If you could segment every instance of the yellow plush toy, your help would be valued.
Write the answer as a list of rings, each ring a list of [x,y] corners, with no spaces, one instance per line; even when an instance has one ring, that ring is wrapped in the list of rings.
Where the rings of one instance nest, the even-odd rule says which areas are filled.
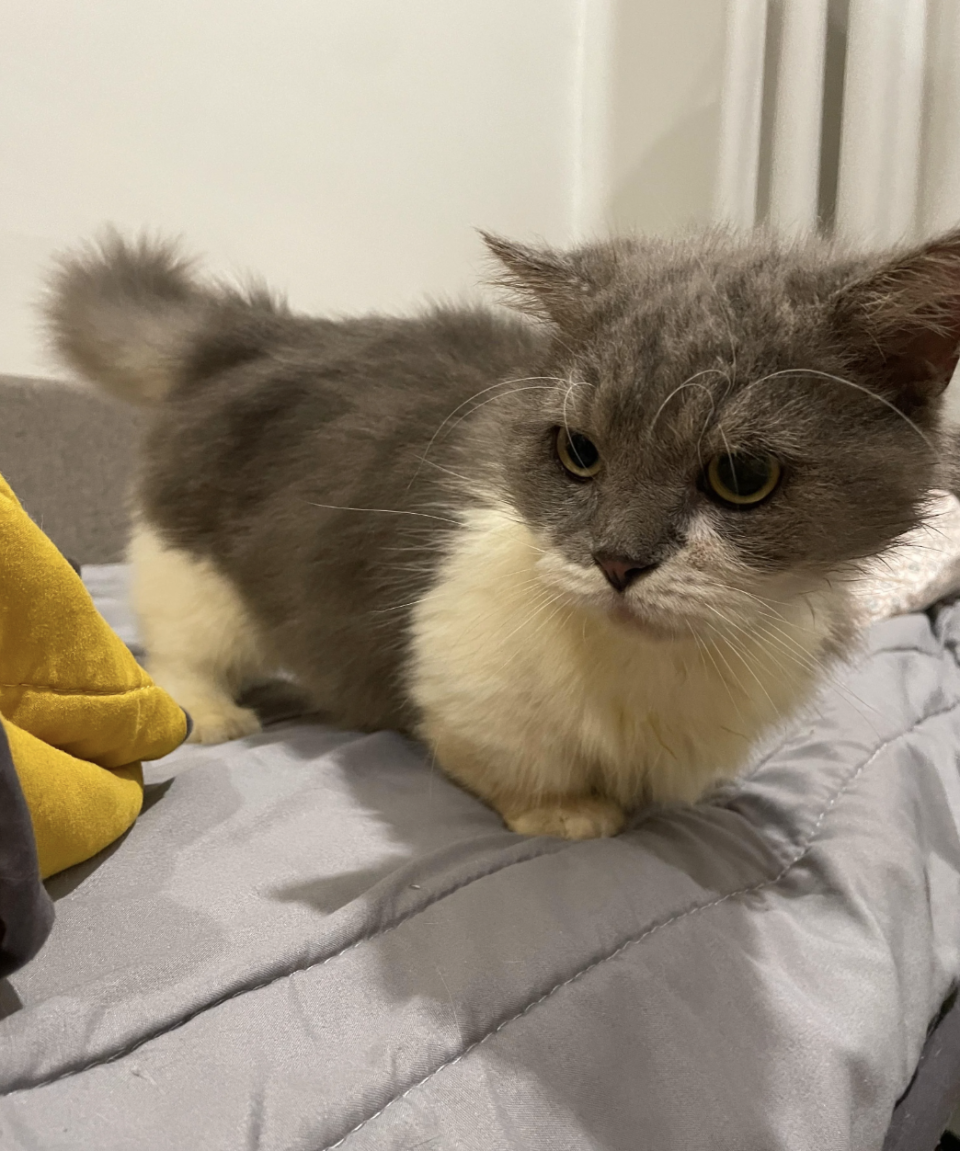
[[[189,722],[180,707],[148,677],[97,611],[77,574],[41,530],[31,521],[4,480],[0,476],[0,717],[33,825],[41,873],[44,878],[92,856],[124,833],[138,817],[142,801],[141,760],[159,758],[176,748],[186,736]]]

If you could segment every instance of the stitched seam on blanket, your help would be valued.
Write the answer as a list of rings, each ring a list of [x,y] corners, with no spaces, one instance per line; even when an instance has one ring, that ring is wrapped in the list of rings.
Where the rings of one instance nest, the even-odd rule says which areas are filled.
[[[914,646],[891,646],[887,647],[876,648],[869,654],[868,658],[876,655],[887,654],[906,653],[923,655],[940,660],[943,654],[941,649],[931,651],[927,649]]]
[[[777,885],[801,862],[811,849],[827,816],[844,794],[854,785],[870,764],[890,746],[911,734],[928,721],[960,709],[960,700],[947,706],[921,716],[905,731],[882,742],[840,786],[818,816],[805,843],[781,869],[777,874],[752,885],[734,890],[708,902],[695,905],[650,926],[640,933],[625,940],[616,947],[550,988],[537,998],[468,1045],[455,1056],[440,1063],[426,1075],[390,1099],[376,1111],[362,1120],[334,1142],[325,1145],[318,1151],[336,1151],[354,1134],[381,1115],[396,1102],[405,1098],[445,1069],[458,1063],[474,1050],[560,991],[631,947],[666,927],[734,899],[748,896]]]
[[[234,989],[203,1004],[167,1025],[145,1034],[111,1054],[99,1057],[81,1065],[35,1081],[23,1086],[0,1091],[0,1098],[19,1094],[63,1080],[100,1066],[120,1060],[146,1044],[178,1029],[208,1011],[245,994],[262,989],[291,976],[323,966],[364,943],[377,938],[399,927],[444,899],[477,882],[514,866],[566,850],[574,846],[573,842],[556,843],[548,840],[548,844],[539,851],[490,869],[442,891],[410,911],[399,916],[377,930],[363,934],[330,954],[310,963],[294,967],[256,982]]]
[[[754,779],[773,757],[780,753],[796,736],[788,734],[766,751],[752,769],[737,777],[735,781],[739,789],[744,784]],[[909,646],[876,648],[869,652],[866,658],[870,660],[880,655],[901,653],[921,655],[941,662],[943,654],[941,649],[933,651],[923,648]],[[838,681],[828,680],[829,685],[842,691],[846,689]]]
[[[51,685],[31,683],[0,683],[0,689],[24,689],[44,693],[82,697],[120,696],[150,690],[156,685],[150,684],[142,684],[134,686],[109,688],[59,687]]]

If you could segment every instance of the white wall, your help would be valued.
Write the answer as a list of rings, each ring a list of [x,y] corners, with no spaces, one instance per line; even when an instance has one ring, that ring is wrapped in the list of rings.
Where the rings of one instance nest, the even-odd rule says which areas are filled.
[[[0,48],[0,373],[45,374],[50,367],[42,352],[33,305],[52,252],[92,234],[105,222],[181,235],[218,273],[255,269],[304,309],[408,308],[426,294],[460,293],[473,285],[483,270],[476,226],[560,242],[613,225],[666,229],[709,215],[721,49],[722,4],[715,0],[255,0],[5,0]]]
[[[454,292],[475,280],[480,252],[473,226],[562,240],[570,234],[573,101],[579,14],[574,0],[283,0],[5,0],[0,63],[0,371],[29,373],[44,371],[28,305],[50,251],[93,233],[104,221],[183,234],[219,270],[255,268],[304,308],[404,307],[426,292]]]

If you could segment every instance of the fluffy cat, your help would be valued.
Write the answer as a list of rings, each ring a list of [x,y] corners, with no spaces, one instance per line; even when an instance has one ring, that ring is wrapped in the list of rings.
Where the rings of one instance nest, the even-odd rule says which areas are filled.
[[[941,471],[940,397],[956,362],[960,328],[960,231],[917,249],[870,259],[843,255],[817,239],[793,246],[712,234],[673,242],[626,238],[561,252],[485,237],[522,314],[440,307],[415,318],[309,319],[267,295],[203,284],[170,246],[112,238],[65,259],[52,286],[47,316],[63,362],[114,394],[155,406],[136,494],[134,592],[152,673],[194,717],[196,738],[210,743],[254,732],[259,721],[234,701],[243,685],[282,667],[293,674],[332,722],[358,729],[395,728],[420,735],[448,773],[498,810],[516,832],[583,838],[617,833],[627,811],[640,802],[690,800],[743,766],[753,746],[811,695],[827,663],[847,650],[855,629],[849,584],[862,563],[918,524]]]

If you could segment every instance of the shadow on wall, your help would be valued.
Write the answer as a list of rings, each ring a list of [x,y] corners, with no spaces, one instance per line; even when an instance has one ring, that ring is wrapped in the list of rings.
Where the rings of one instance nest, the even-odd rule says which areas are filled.
[[[635,229],[665,235],[689,225],[710,222],[720,126],[720,94],[724,41],[724,6],[709,0],[690,0],[684,5],[630,2],[616,4],[612,33],[613,67],[610,136],[610,181],[606,206],[607,221],[616,229]]]
[[[605,205],[606,223],[615,230],[634,229],[656,234],[671,234],[682,228],[711,223],[720,138],[720,108],[725,45],[725,5],[706,0],[689,0],[683,5],[664,5],[651,0],[617,0],[610,32],[612,75],[606,98],[610,110],[608,176]],[[832,223],[837,192],[848,0],[829,0],[827,53],[825,59],[822,160],[819,195],[819,214],[827,229]],[[776,84],[775,51],[781,28],[779,6],[770,9],[757,213],[762,221],[768,211],[772,121]]]
[[[708,222],[710,208],[709,197],[704,196],[703,189],[711,186],[715,164],[716,141],[719,124],[718,106],[707,106],[692,113],[654,144],[636,167],[621,177],[611,199],[610,210],[619,227],[637,227],[636,221],[642,221],[643,232],[668,233],[691,224]],[[678,170],[684,173],[682,180],[677,178]]]

